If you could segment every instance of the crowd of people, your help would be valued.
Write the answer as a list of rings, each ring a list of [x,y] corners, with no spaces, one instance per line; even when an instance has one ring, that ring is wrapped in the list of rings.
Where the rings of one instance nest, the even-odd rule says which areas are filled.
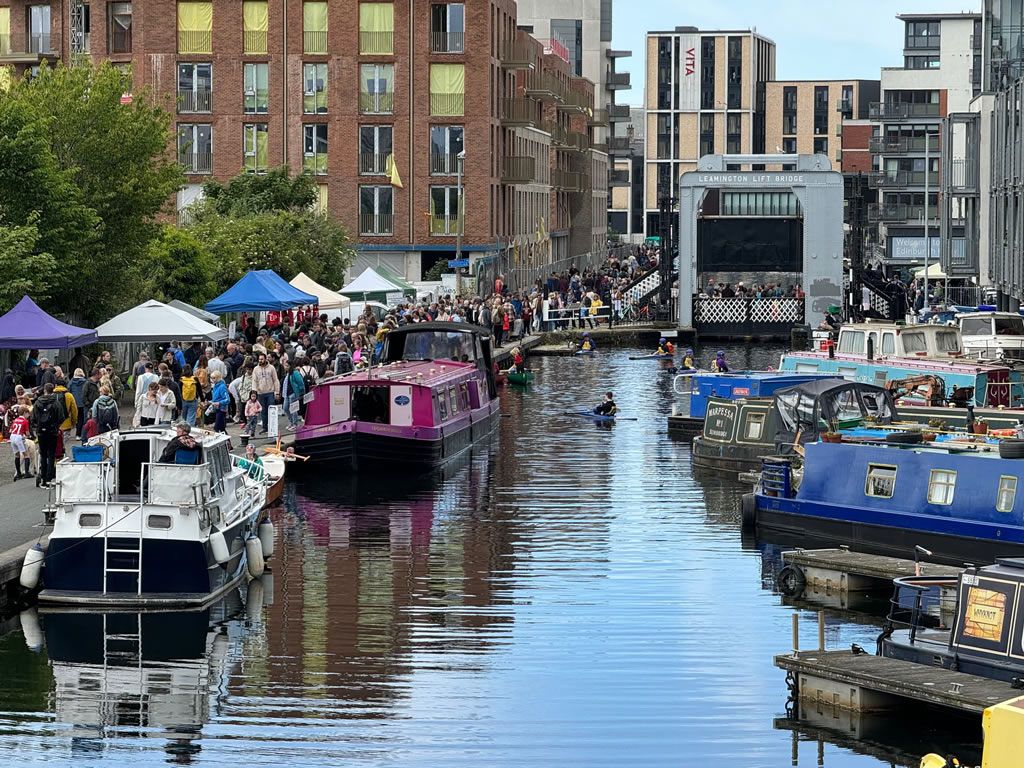
[[[791,284],[786,286],[776,283],[754,283],[747,287],[743,281],[738,282],[735,286],[727,282],[718,282],[712,277],[708,281],[701,294],[702,297],[713,298],[805,298],[805,292],[800,284]]]

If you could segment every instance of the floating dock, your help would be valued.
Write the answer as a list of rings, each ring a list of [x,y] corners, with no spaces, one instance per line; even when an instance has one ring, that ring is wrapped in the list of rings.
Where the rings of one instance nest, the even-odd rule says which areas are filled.
[[[857,712],[881,711],[905,706],[907,700],[936,705],[979,716],[986,708],[1019,695],[1009,683],[904,661],[877,656],[866,652],[855,653],[851,650],[824,651],[815,650],[776,656],[773,664],[787,672],[798,699]]]
[[[835,593],[891,591],[893,579],[918,575],[941,576],[956,579],[962,574],[963,568],[928,562],[917,563],[913,560],[856,552],[843,547],[837,548],[805,550],[801,549],[782,552],[783,563],[798,569],[802,574],[807,589],[818,592]],[[916,572],[919,564],[921,573]]]

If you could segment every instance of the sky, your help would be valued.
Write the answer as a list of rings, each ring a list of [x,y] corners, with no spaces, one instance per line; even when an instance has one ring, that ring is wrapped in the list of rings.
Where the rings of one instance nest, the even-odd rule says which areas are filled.
[[[613,0],[613,48],[633,51],[633,57],[617,60],[616,69],[631,72],[632,90],[617,92],[617,103],[643,104],[645,65],[645,38],[647,31],[670,30],[683,25],[707,29],[755,29],[776,43],[776,77],[781,80],[858,78],[878,80],[881,67],[902,65],[903,24],[894,17],[898,13],[921,13],[978,11],[982,3],[978,0]]]

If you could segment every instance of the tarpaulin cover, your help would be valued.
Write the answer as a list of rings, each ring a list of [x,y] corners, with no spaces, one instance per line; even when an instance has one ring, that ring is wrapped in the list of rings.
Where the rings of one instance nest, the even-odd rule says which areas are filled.
[[[317,304],[317,297],[297,289],[271,270],[248,271],[235,285],[204,306],[206,310],[218,314],[233,312],[282,310],[305,305]]]
[[[66,324],[50,316],[37,306],[27,295],[13,308],[0,318],[0,349],[64,349],[84,346],[97,340],[95,331]]]

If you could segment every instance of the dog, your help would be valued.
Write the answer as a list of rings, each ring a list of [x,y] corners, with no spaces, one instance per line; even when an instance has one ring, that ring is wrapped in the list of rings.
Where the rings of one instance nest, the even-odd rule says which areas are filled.
[[[28,458],[29,463],[34,473],[38,473],[39,469],[38,458],[38,446],[37,441],[29,437],[25,437],[25,454]]]

